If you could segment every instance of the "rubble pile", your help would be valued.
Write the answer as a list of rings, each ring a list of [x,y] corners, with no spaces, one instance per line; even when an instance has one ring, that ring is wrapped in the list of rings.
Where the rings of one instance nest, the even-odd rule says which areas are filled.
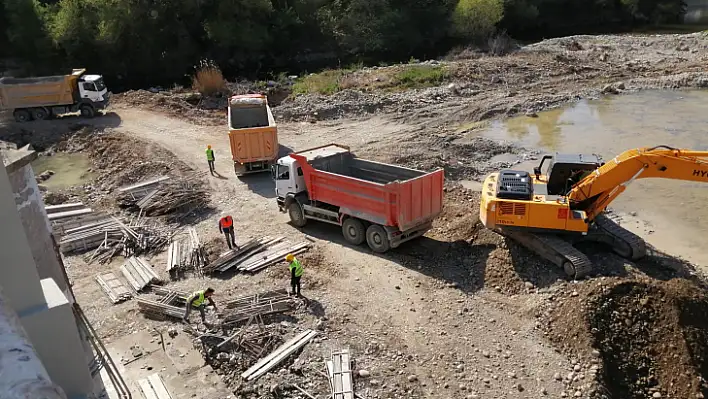
[[[597,389],[595,397],[606,398],[605,391],[627,399],[674,397],[679,398],[702,398],[708,390],[708,384],[704,378],[708,356],[707,333],[708,297],[703,286],[684,279],[675,279],[664,282],[641,279],[602,278],[598,281],[590,281],[571,290],[559,290],[550,296],[548,308],[541,317],[547,336],[560,347],[578,359],[578,370],[569,380],[577,383],[581,374],[596,379],[601,389]],[[582,388],[579,384],[570,394]]]

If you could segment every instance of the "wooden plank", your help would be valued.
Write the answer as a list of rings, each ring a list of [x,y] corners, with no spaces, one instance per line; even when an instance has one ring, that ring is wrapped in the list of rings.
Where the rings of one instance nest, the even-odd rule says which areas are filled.
[[[81,202],[76,203],[71,203],[55,205],[45,205],[45,210],[47,214],[51,214],[60,212],[64,211],[75,210],[85,208],[85,205]]]
[[[337,354],[332,355],[333,361],[333,388],[334,386],[333,393],[334,391],[333,399],[343,399],[343,395],[341,393],[343,390],[342,376],[341,372],[342,370],[342,366],[341,355]]]
[[[152,386],[154,390],[157,395],[158,399],[172,399],[172,397],[164,385],[164,383],[158,373],[154,373],[148,377],[148,380]]]
[[[308,330],[309,332],[305,337],[294,345],[281,352],[280,354],[254,373],[247,377],[247,380],[250,381],[255,379],[261,376],[270,370],[284,360],[289,356],[301,348],[309,342],[318,332],[312,330]]]
[[[351,371],[350,356],[348,350],[344,350],[341,356],[342,380],[342,388],[344,392],[343,399],[354,399],[353,394],[352,378]]]
[[[60,219],[72,217],[89,214],[94,211],[90,208],[83,209],[70,211],[59,212],[46,215],[50,221]]]
[[[277,348],[267,356],[259,361],[241,374],[242,378],[249,376],[254,373],[276,357],[287,348],[295,344],[302,339],[307,336],[310,330],[306,330],[299,334],[294,337]]]
[[[143,393],[143,396],[147,399],[159,399],[152,388],[150,383],[147,378],[146,379],[142,379],[138,380],[138,383]]]

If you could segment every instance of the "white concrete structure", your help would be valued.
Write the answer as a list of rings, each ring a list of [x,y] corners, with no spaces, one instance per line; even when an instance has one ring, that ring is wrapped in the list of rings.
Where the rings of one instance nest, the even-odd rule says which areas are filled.
[[[0,287],[4,295],[4,303],[8,310],[4,313],[6,320],[10,320],[13,313],[17,315],[32,349],[41,363],[49,380],[44,381],[50,388],[52,383],[61,388],[68,399],[83,399],[96,398],[103,390],[102,381],[91,373],[89,362],[94,356],[87,336],[81,333],[73,310],[74,298],[53,239],[42,200],[29,162],[36,157],[32,151],[17,151],[12,154],[0,172],[0,262]],[[13,374],[0,362],[0,387],[10,386]],[[37,363],[28,352],[28,368],[37,369]],[[47,392],[45,396],[26,396],[34,398],[62,398],[62,396],[50,396]],[[7,392],[0,391],[0,398],[16,398]],[[36,375],[36,380],[44,380],[44,375],[41,370]]]

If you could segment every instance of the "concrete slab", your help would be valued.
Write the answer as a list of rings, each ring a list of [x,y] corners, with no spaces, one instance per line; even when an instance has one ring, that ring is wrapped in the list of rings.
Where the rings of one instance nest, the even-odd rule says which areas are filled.
[[[139,386],[138,381],[156,372],[160,375],[173,399],[202,398],[235,398],[218,376],[204,361],[200,354],[193,346],[191,336],[181,331],[175,338],[170,338],[165,330],[162,335],[164,339],[164,351],[160,335],[154,331],[142,330],[121,338],[107,346],[108,351],[119,369],[134,398],[142,398],[142,392]],[[107,386],[106,390],[110,399],[118,399],[113,388]]]

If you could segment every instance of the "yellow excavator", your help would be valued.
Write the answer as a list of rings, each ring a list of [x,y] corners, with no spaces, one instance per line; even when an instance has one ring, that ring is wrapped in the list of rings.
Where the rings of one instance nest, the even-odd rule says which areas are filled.
[[[643,239],[616,224],[603,213],[610,203],[621,194],[632,181],[643,178],[663,178],[708,183],[708,151],[695,151],[662,146],[627,150],[605,164],[597,155],[563,154],[545,155],[533,172],[533,176],[528,172],[507,169],[492,173],[485,178],[482,189],[480,209],[480,219],[484,226],[512,239],[562,268],[570,278],[579,279],[591,272],[592,264],[587,256],[573,246],[580,241],[600,242],[610,246],[614,252],[627,259],[638,260],[646,255],[646,245]]]

